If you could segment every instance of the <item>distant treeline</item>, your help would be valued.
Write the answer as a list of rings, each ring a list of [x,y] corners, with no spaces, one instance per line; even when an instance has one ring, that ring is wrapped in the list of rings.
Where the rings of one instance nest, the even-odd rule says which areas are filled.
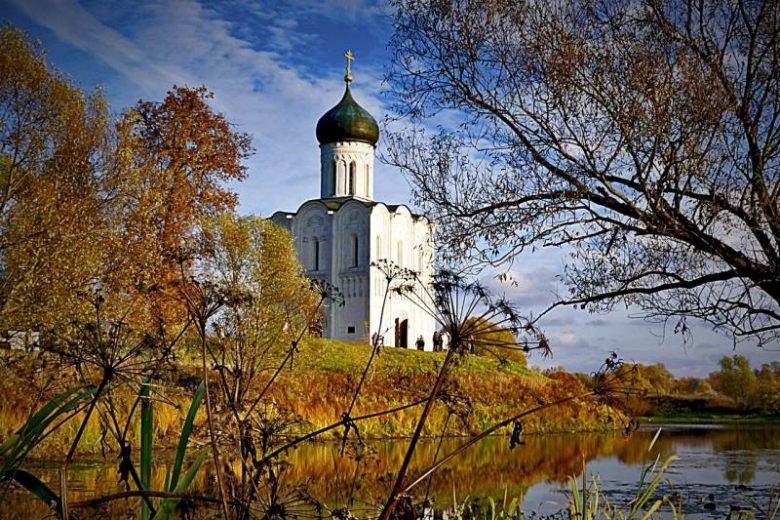
[[[680,412],[749,413],[780,414],[780,362],[765,363],[754,369],[746,357],[739,355],[723,356],[719,362],[719,369],[702,378],[687,376],[676,378],[663,363],[649,365],[627,363],[624,367],[629,406],[634,414],[647,415]],[[591,375],[576,373],[577,377],[586,384],[591,384]],[[554,369],[548,372],[554,372],[562,369]]]

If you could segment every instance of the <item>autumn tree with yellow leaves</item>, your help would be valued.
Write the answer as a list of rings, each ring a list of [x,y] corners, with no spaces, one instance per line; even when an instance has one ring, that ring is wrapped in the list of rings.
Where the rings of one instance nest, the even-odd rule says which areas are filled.
[[[176,305],[177,285],[197,254],[197,239],[203,219],[234,210],[237,203],[237,195],[225,187],[226,182],[243,180],[246,173],[243,161],[251,151],[249,135],[234,131],[223,115],[213,112],[207,102],[213,96],[203,87],[194,88],[174,87],[161,103],[142,101],[125,113],[120,124],[125,136],[125,149],[130,159],[125,187],[128,202],[122,220],[120,234],[128,251],[125,274],[135,290],[148,297],[163,320],[175,320],[182,309]]]
[[[242,408],[256,386],[251,383],[264,371],[276,366],[286,353],[287,348],[319,319],[319,294],[313,290],[300,265],[289,232],[265,219],[222,214],[207,221],[203,229],[199,269],[203,278],[211,280],[225,295],[225,304],[214,320],[214,337],[209,350],[212,362],[219,370],[224,393],[232,406]]]
[[[186,309],[178,298],[178,288],[192,266],[203,219],[234,210],[238,196],[224,186],[228,182],[245,178],[244,159],[251,153],[250,137],[234,130],[225,118],[207,105],[211,95],[205,88],[174,87],[161,103],[143,101],[114,119],[100,90],[87,95],[72,80],[47,64],[41,46],[10,26],[0,32],[0,203],[0,326],[6,330],[38,330],[54,337],[68,334],[73,323],[88,319],[98,297],[105,315],[155,333],[186,321]]]
[[[114,250],[111,223],[107,217],[116,201],[114,194],[117,179],[121,174],[114,160],[116,150],[111,119],[106,102],[100,91],[85,94],[61,73],[48,67],[40,46],[15,29],[6,26],[0,33],[0,261],[3,267],[0,282],[0,322],[5,329],[23,329],[63,326],[87,310],[79,292],[91,290],[105,280]]]

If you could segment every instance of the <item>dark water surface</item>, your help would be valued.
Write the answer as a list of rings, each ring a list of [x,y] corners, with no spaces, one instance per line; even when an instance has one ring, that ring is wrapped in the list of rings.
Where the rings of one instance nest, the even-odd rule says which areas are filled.
[[[674,454],[680,457],[667,472],[663,492],[672,493],[684,504],[686,518],[723,518],[734,508],[750,508],[760,518],[780,486],[780,426],[694,425],[662,426],[662,432],[652,451],[647,450],[658,426],[643,428],[627,437],[621,434],[571,434],[526,436],[523,444],[510,451],[508,438],[494,437],[472,447],[413,490],[419,497],[428,494],[437,508],[447,509],[468,499],[491,496],[500,503],[515,498],[522,501],[527,518],[533,513],[547,515],[566,509],[570,488],[569,477],[575,475],[581,480],[583,465],[590,476],[596,475],[603,494],[614,504],[625,504],[634,496],[642,466]],[[406,446],[406,440],[368,442],[367,449],[347,448],[344,456],[340,454],[340,443],[319,443],[302,446],[289,454],[286,465],[279,467],[281,503],[289,513],[310,513],[313,509],[301,498],[307,494],[322,503],[322,516],[346,505],[359,517],[374,516],[392,484],[393,473],[400,465]],[[123,490],[117,481],[116,461],[112,458],[94,461],[82,461],[72,467],[69,478],[69,502],[84,500]],[[44,518],[48,511],[23,492],[6,494],[0,506],[0,518]],[[114,503],[106,510],[78,510],[85,517],[135,518],[138,498]],[[432,462],[438,441],[428,440],[419,446],[410,474],[412,478]],[[29,463],[26,468],[57,489],[56,463]],[[209,467],[204,466],[192,489],[205,494],[215,493]],[[153,477],[160,490],[172,453],[158,459]],[[465,439],[445,439],[441,446],[439,457],[458,447]],[[266,501],[268,490],[263,490]]]

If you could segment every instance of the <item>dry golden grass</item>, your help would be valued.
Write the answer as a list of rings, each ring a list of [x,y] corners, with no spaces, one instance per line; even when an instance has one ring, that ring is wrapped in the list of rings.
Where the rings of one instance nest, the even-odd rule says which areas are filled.
[[[452,409],[440,401],[426,423],[425,435],[433,436],[441,434],[449,413],[456,412],[448,424],[447,435],[472,435],[505,418],[542,403],[585,392],[581,383],[574,377],[547,377],[520,364],[503,365],[490,358],[466,355],[454,365],[445,392],[457,406]],[[285,367],[267,397],[277,409],[287,410],[301,419],[291,433],[304,433],[338,421],[348,407],[360,376],[370,355],[370,346],[311,338],[303,344],[291,368]],[[426,397],[445,354],[402,349],[384,348],[374,361],[352,415],[357,416],[396,407]],[[168,374],[153,387],[158,398],[154,407],[155,447],[175,447],[192,392],[192,382],[200,379],[200,370],[194,360],[187,361],[185,355],[174,373]],[[571,401],[531,416],[522,424],[525,432],[558,432],[608,430],[622,427],[626,418],[621,413],[591,399]],[[0,384],[5,399],[0,404],[0,434],[4,438],[22,425],[30,413],[72,380],[66,377],[37,400],[30,400],[34,394],[23,363],[6,364]],[[419,409],[411,408],[398,413],[361,422],[358,426],[364,437],[400,437],[410,435],[416,425]],[[66,450],[78,427],[77,417],[48,439],[35,456],[49,456]],[[97,416],[92,416],[77,453],[100,453],[102,433]],[[128,385],[113,389],[113,399],[120,416],[126,415],[138,389]],[[130,436],[134,444],[139,437],[138,424],[134,424]],[[196,422],[195,437],[203,432],[203,420],[201,416]],[[110,437],[102,445],[111,452],[117,448]],[[267,381],[260,377],[255,383],[260,389]],[[344,429],[338,427],[328,438],[339,435]]]

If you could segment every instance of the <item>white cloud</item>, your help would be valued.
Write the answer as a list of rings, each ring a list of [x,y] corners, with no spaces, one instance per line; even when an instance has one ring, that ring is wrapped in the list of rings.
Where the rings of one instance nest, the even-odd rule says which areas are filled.
[[[47,2],[43,0],[15,0],[19,8],[35,22],[52,30],[63,42],[90,53],[111,67],[127,81],[137,83],[143,95],[125,101],[132,104],[140,97],[159,100],[173,84],[194,86],[204,84],[215,93],[213,105],[241,130],[251,134],[257,155],[248,161],[249,179],[236,188],[241,196],[242,211],[267,214],[279,209],[294,209],[305,200],[319,195],[319,151],[314,132],[317,119],[339,100],[344,88],[340,70],[341,56],[333,56],[333,67],[324,67],[321,75],[313,76],[282,54],[310,39],[296,32],[298,23],[288,14],[295,10],[332,16],[358,17],[375,15],[378,9],[363,2],[348,2],[332,12],[318,2],[294,2],[283,6],[261,3],[254,6],[255,13],[265,13],[270,25],[259,28],[271,37],[271,43],[259,48],[250,38],[253,20],[228,21],[213,9],[194,0],[152,1],[139,5],[114,2],[112,11],[103,6],[98,12],[116,22],[123,9],[134,22],[123,27],[123,34],[106,24],[74,0]],[[353,94],[365,108],[379,119],[385,110],[379,98],[382,71],[366,64],[359,69],[359,79],[353,86]],[[377,164],[377,192],[388,182],[382,166]],[[272,17],[281,8],[289,16]],[[404,191],[404,199],[397,202],[406,202],[409,193]],[[144,16],[133,18],[140,9]],[[398,192],[396,181],[393,191]]]
[[[126,77],[147,88],[158,85],[161,80],[170,84],[187,82],[186,76],[182,71],[170,66],[147,61],[145,53],[131,41],[116,31],[106,26],[74,0],[63,0],[56,2],[41,0],[11,0],[15,5],[37,23],[51,30],[62,40],[81,50],[94,53],[107,64]]]
[[[565,331],[556,335],[552,338],[555,342],[557,340],[562,347],[568,347],[575,346],[579,342],[579,338],[574,332],[570,331]]]

